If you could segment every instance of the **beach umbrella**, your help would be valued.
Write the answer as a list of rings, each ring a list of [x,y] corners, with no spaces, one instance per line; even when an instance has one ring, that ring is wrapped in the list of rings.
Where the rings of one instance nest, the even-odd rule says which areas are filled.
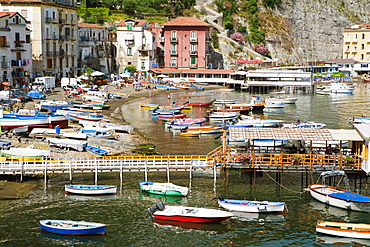
[[[131,76],[127,74],[120,74],[119,76],[123,78],[129,78]]]
[[[91,73],[91,76],[100,76],[104,75],[104,73],[99,71],[93,71],[95,72]]]
[[[168,78],[168,76],[166,75],[158,75],[157,78]]]

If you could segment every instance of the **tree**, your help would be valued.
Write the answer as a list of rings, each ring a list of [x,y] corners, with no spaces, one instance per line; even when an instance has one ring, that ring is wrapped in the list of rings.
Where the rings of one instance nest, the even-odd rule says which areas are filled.
[[[264,44],[260,43],[261,44],[255,44],[253,48],[254,50],[254,51],[258,52],[258,53],[263,55],[267,55],[268,51],[268,49]]]
[[[137,70],[136,66],[130,65],[129,65],[125,68],[132,76]]]

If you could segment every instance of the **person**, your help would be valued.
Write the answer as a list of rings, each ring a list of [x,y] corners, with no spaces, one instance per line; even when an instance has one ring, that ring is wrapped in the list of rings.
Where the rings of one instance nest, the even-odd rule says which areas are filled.
[[[332,150],[331,145],[330,143],[326,148],[326,149],[325,153],[328,154],[332,154]]]
[[[55,127],[56,134],[59,135],[60,135],[60,127],[61,126],[57,125]]]

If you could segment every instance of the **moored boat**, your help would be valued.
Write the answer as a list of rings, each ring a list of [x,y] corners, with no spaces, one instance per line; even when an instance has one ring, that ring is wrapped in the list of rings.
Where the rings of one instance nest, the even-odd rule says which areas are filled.
[[[239,200],[225,199],[224,200],[221,195],[218,199],[218,202],[219,206],[225,209],[232,211],[236,211],[252,213],[283,213],[283,212],[285,208],[285,203],[283,202],[258,201]]]
[[[117,190],[117,186],[109,185],[65,185],[65,191],[67,194],[71,194],[90,195],[111,195],[116,194]]]
[[[191,103],[192,102],[188,103],[185,105],[196,107],[203,107],[212,106],[213,102],[203,102],[205,103],[199,102],[195,102]]]
[[[167,196],[187,196],[188,194],[189,189],[187,187],[175,185],[171,183],[167,183],[151,182],[141,181],[143,182],[139,182],[140,190],[140,191],[145,192],[152,194]]]
[[[61,220],[40,220],[40,222],[39,222],[41,230],[43,230],[51,233],[65,235],[84,235],[99,234],[101,235],[106,233],[106,226],[105,224],[90,222],[79,221]]]
[[[230,218],[234,215],[225,211],[214,209],[193,207],[179,206],[165,206],[162,202],[158,202],[156,205],[148,209],[148,212],[151,213],[155,220],[166,220],[186,222],[206,223],[209,222],[220,222]]]
[[[354,238],[366,239],[370,239],[370,224],[356,223],[339,222],[323,221],[318,221],[316,225],[316,232],[320,233],[325,234],[343,237]]]
[[[309,190],[312,197],[317,200],[323,203],[333,206],[348,210],[351,210],[363,212],[370,212],[370,197],[353,192],[348,190],[344,190],[339,188],[323,184],[316,183],[309,186]],[[344,171],[338,171],[332,170],[334,171],[322,172],[319,178],[322,178],[323,180],[328,177],[339,176],[345,176],[344,180],[347,179]]]

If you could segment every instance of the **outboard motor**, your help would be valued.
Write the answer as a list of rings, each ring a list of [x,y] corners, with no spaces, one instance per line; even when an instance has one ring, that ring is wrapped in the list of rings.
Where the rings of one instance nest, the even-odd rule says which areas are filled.
[[[165,206],[163,202],[157,202],[156,205],[149,208],[148,207],[148,212],[151,214],[158,210],[161,211],[163,211],[165,208]]]

